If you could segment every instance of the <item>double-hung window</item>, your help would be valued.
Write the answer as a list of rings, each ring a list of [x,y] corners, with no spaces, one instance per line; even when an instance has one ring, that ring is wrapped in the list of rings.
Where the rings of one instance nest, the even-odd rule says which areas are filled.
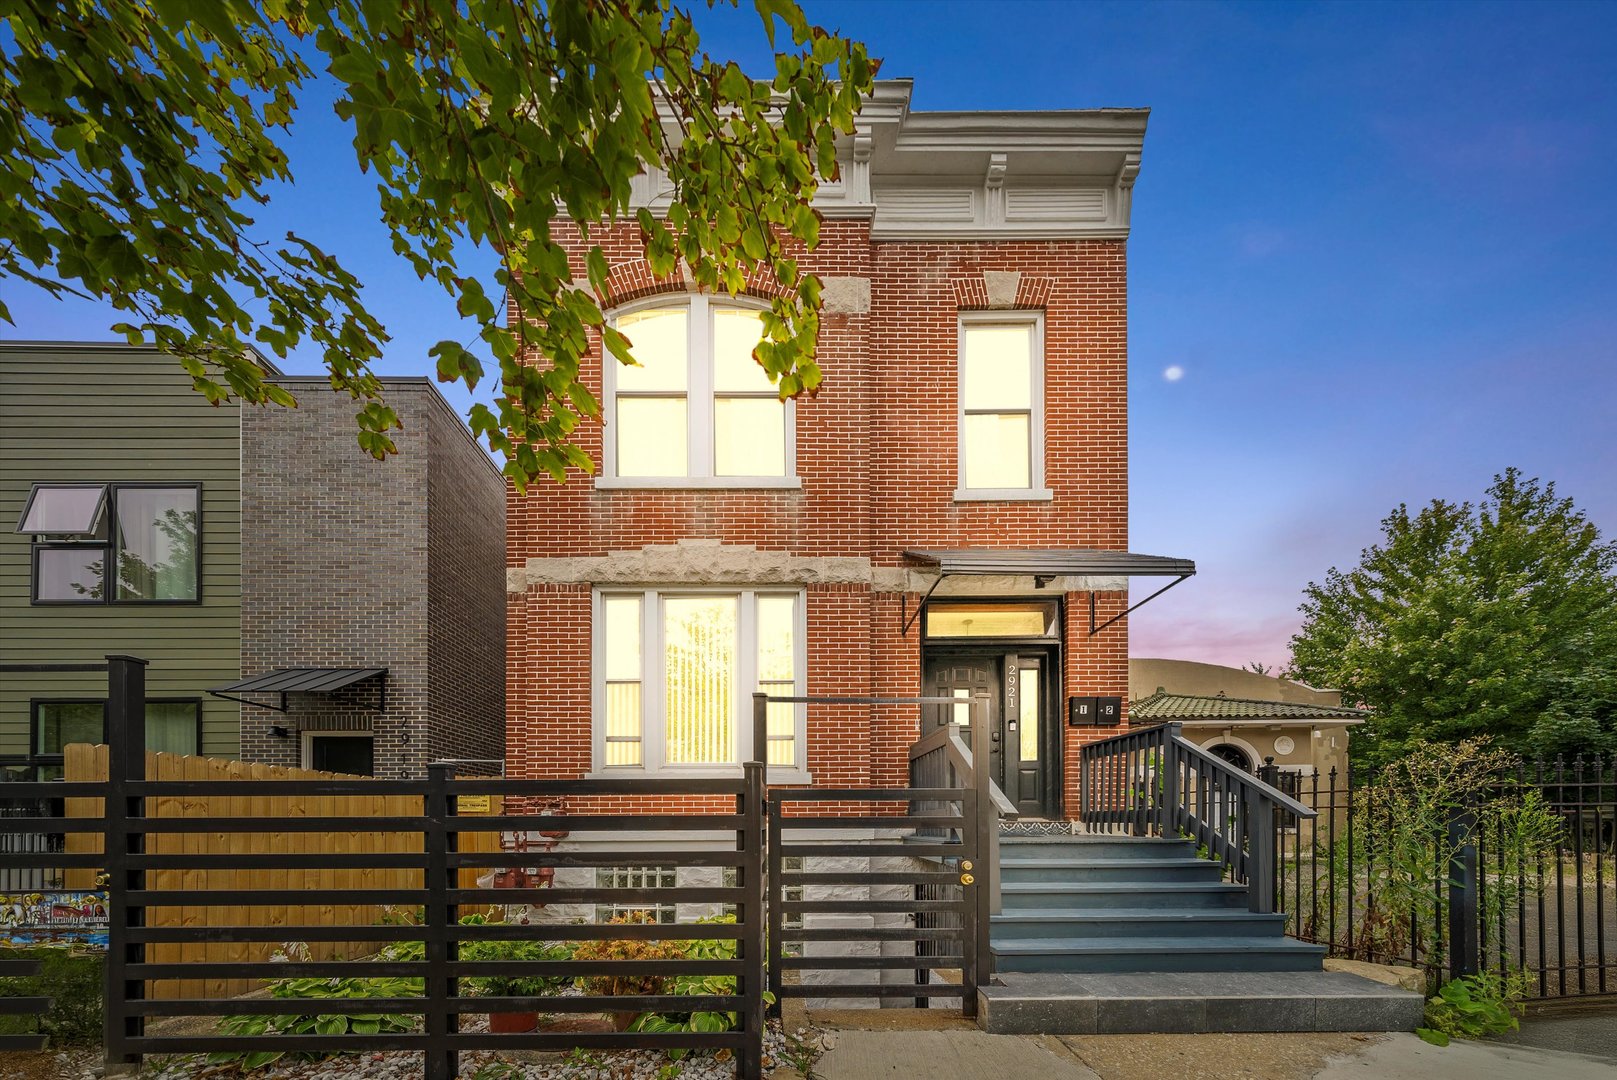
[[[764,335],[761,310],[735,302],[695,294],[622,311],[613,325],[629,339],[638,365],[625,365],[606,358],[607,417],[603,469],[596,486],[739,487],[797,487],[794,465],[793,403],[780,401],[777,388],[751,354]]]
[[[1037,315],[1011,315],[996,312],[962,316],[959,334],[959,486],[957,500],[1023,500],[1050,499],[1044,477],[1043,324]]]
[[[594,641],[596,762],[600,771],[643,770],[727,771],[753,757],[752,693],[758,691],[779,696],[801,696],[803,681],[804,599],[802,593],[763,589],[724,592],[673,590],[600,591],[594,609]],[[768,706],[766,752],[772,779],[800,776],[804,771],[804,714],[800,704],[776,703]]]
[[[32,599],[37,604],[98,603],[196,603],[200,596],[201,487],[197,485],[115,484],[36,484],[31,490],[16,531],[34,537]]]

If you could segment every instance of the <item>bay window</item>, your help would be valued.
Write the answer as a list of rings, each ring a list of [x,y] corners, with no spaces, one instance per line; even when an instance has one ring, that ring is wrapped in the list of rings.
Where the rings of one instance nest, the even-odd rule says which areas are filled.
[[[973,313],[962,316],[959,337],[959,487],[955,498],[963,500],[1050,499],[1050,492],[1044,488],[1043,346],[1041,321],[1037,315],[1008,315],[1004,313]]]
[[[801,695],[804,633],[803,594],[776,590],[723,591],[674,589],[597,593],[594,638],[596,763],[600,771],[645,770],[727,771],[753,756],[752,693],[758,691],[781,696]],[[766,755],[774,777],[804,771],[802,706],[782,703],[769,705]]]
[[[638,365],[625,365],[608,358],[605,365],[606,425],[603,469],[596,486],[703,487],[795,487],[793,403],[780,401],[777,388],[751,354],[763,337],[762,310],[743,303],[695,294],[625,310],[616,316],[613,325],[629,339]]]

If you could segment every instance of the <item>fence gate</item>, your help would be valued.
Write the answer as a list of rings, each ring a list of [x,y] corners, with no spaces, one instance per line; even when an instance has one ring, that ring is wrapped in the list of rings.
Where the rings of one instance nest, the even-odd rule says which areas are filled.
[[[979,911],[987,897],[977,834],[977,792],[969,788],[795,789],[772,791],[768,807],[770,986],[777,1012],[783,997],[912,999],[917,1007],[926,1007],[932,999],[959,999],[964,1016],[976,1014],[976,992],[987,950],[977,931],[987,926]]]

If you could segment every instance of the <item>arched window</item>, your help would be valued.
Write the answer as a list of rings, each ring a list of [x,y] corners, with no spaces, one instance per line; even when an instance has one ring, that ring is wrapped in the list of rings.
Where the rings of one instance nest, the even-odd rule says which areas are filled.
[[[608,361],[605,366],[606,439],[601,486],[795,486],[793,405],[779,401],[778,391],[751,353],[763,335],[760,308],[737,301],[694,294],[674,300],[663,299],[619,311],[612,322],[630,339],[639,367]]]

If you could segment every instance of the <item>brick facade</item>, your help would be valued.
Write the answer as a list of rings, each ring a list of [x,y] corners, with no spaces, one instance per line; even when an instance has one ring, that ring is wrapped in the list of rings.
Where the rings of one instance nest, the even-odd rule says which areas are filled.
[[[423,777],[427,763],[444,757],[498,759],[503,754],[505,638],[503,560],[505,521],[504,480],[463,424],[426,379],[385,379],[385,395],[404,423],[394,437],[400,452],[378,463],[356,445],[352,399],[331,392],[323,379],[284,379],[299,401],[299,408],[242,410],[242,671],[245,676],[296,666],[386,666],[385,711],[366,711],[375,696],[369,687],[325,697],[293,695],[287,715],[249,706],[242,709],[241,757],[249,761],[298,766],[302,760],[302,731],[371,730],[377,776]]]
[[[509,494],[508,566],[515,572],[508,607],[508,765],[513,776],[580,777],[591,768],[590,584],[523,583],[521,572],[529,559],[594,556],[699,538],[806,557],[851,557],[896,570],[906,547],[1127,548],[1126,264],[1123,242],[873,243],[867,222],[830,222],[804,268],[826,279],[862,278],[869,282],[870,311],[828,310],[823,317],[818,359],[826,378],[817,398],[798,401],[796,466],[802,490],[599,490],[583,475]],[[957,339],[960,311],[986,307],[984,271],[1021,274],[1017,301],[1045,314],[1045,478],[1054,498],[1043,502],[957,502]],[[900,635],[900,596],[868,584],[808,585],[808,694],[913,695],[921,691],[919,628]],[[817,785],[897,784],[907,780],[907,748],[916,736],[914,711],[822,707],[809,710],[807,765]],[[1088,637],[1088,592],[1067,594],[1063,693],[1127,695],[1127,622]],[[642,256],[637,236],[625,228],[606,241],[614,264],[637,264]],[[1068,766],[1082,740],[1116,733],[1109,729],[1066,729]],[[587,422],[578,431],[580,444],[599,460],[603,428]],[[1102,620],[1123,609],[1125,593],[1107,592],[1096,598]],[[638,273],[622,273],[627,295],[646,296],[649,285]],[[1076,808],[1076,768],[1066,768],[1067,807]],[[599,353],[584,377],[600,391]]]

